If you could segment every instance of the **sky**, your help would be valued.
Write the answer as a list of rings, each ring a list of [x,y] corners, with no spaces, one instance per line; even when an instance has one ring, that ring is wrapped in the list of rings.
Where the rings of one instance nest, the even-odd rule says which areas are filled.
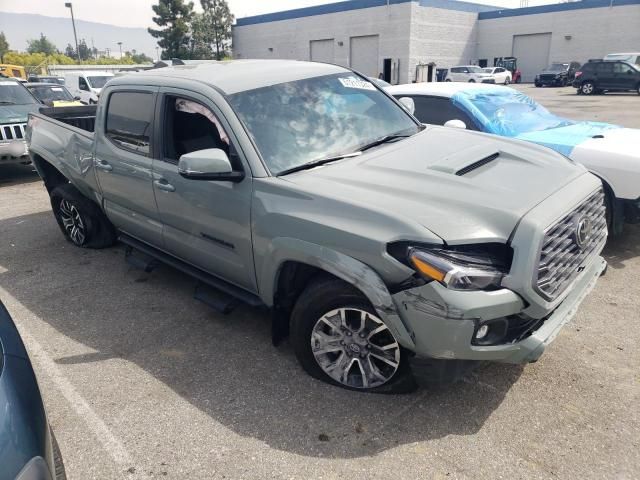
[[[153,26],[151,5],[156,4],[157,0],[73,0],[74,16],[79,19],[127,27],[146,27]],[[232,12],[237,18],[254,15],[335,2],[337,0],[228,0]],[[64,5],[66,0],[0,0],[0,11],[20,13],[30,13],[58,17],[65,17],[69,16],[69,11]],[[479,0],[475,2],[510,8],[520,7],[520,0]],[[530,6],[552,3],[556,3],[560,0],[529,0]],[[199,7],[199,1],[195,0],[194,4]]]

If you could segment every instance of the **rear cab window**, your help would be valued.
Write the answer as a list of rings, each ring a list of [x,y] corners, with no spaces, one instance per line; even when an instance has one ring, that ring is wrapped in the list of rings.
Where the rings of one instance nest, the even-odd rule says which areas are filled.
[[[154,106],[154,96],[152,92],[142,92],[116,91],[111,94],[109,99],[106,116],[105,135],[118,147],[141,155],[150,156],[151,127],[153,118]]]

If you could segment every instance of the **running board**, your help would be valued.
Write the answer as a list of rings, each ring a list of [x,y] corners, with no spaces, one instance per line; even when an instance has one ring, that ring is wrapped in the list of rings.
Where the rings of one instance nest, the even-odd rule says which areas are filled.
[[[237,298],[231,296],[217,289],[214,289],[203,283],[199,282],[195,287],[194,298],[206,304],[215,310],[225,315],[229,314],[235,309],[239,302]]]
[[[264,302],[256,295],[227,282],[220,278],[203,271],[172,256],[132,237],[123,233],[119,233],[118,240],[130,247],[145,255],[153,258],[193,277],[202,283],[217,290],[221,293],[255,307],[264,306]],[[197,291],[194,297],[210,305],[215,304],[228,307],[229,302],[217,300],[208,301],[199,297]],[[213,296],[206,295],[206,298],[213,298]]]

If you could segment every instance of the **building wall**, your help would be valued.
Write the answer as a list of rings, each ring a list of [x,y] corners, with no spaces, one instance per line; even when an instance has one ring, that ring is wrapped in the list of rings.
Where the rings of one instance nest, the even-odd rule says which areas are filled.
[[[435,63],[437,67],[449,67],[457,65],[475,63],[477,59],[477,12],[458,11],[441,8],[432,8],[413,3],[412,8],[412,18],[410,36],[409,80],[415,79],[415,68],[418,63],[427,64],[431,62]]]
[[[507,16],[500,18],[483,19],[481,14],[478,23],[478,45],[477,58],[488,60],[489,65],[493,65],[493,57],[512,56],[513,36],[518,35],[551,32],[551,43],[548,61],[573,61],[584,62],[591,58],[600,58],[609,53],[640,50],[640,4],[599,8],[590,8],[525,15]]]
[[[310,41],[333,39],[335,59],[334,63],[345,66],[350,66],[350,38],[371,35],[379,35],[379,72],[382,72],[384,58],[400,59],[400,73],[399,82],[404,83],[410,81],[408,71],[410,18],[413,1],[389,5],[275,21],[236,26],[233,30],[233,52],[235,58],[269,58],[310,60]]]

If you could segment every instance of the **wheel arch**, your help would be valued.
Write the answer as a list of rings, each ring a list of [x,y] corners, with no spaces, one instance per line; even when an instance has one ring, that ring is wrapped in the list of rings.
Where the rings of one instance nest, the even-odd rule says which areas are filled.
[[[48,192],[50,192],[56,187],[61,184],[70,183],[69,179],[57,168],[43,157],[37,154],[32,154],[31,158],[32,162],[43,181]]]
[[[319,275],[330,275],[344,281],[362,293],[389,327],[402,345],[410,349],[415,347],[411,334],[399,315],[390,293],[380,276],[368,266],[354,258],[323,246],[297,239],[280,237],[273,240],[269,249],[263,256],[265,260],[257,273],[262,300],[269,306],[286,310],[287,304],[295,301],[306,285]]]

